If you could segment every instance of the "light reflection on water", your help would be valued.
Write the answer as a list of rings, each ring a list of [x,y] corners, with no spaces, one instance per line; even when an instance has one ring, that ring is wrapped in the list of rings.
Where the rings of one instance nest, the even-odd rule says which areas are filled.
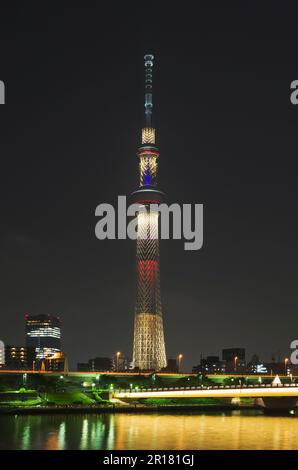
[[[298,442],[296,438],[298,431],[298,419],[294,416],[263,416],[256,412],[245,412],[235,411],[231,413],[213,413],[197,414],[193,413],[169,414],[146,413],[142,414],[65,415],[14,416],[0,416],[0,449],[46,449],[51,450],[62,449],[132,449],[273,449],[298,449]]]

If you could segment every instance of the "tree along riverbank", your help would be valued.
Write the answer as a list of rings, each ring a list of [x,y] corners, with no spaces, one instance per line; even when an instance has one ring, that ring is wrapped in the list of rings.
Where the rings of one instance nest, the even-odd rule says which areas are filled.
[[[128,413],[165,412],[173,412],[198,411],[204,412],[205,411],[217,411],[250,410],[262,410],[262,407],[247,404],[243,405],[226,404],[182,405],[148,405],[136,404],[123,406],[110,404],[111,405],[97,405],[85,406],[77,405],[55,406],[44,406],[32,407],[28,406],[24,407],[0,407],[0,415],[5,415],[9,414],[13,415],[38,414],[76,414],[93,413],[97,414],[106,413]]]

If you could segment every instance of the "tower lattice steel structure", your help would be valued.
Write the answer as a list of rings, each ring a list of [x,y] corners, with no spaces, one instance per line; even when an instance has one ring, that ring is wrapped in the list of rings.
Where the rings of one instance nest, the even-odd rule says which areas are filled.
[[[158,211],[150,209],[150,204],[160,204],[163,194],[157,187],[157,164],[159,152],[155,144],[155,130],[152,126],[152,87],[153,55],[144,55],[145,71],[145,126],[142,130],[142,143],[138,150],[137,155],[139,160],[140,188],[133,193],[134,202],[138,203],[140,209],[137,215],[137,243],[136,266],[137,276],[134,332],[133,359],[134,367],[143,370],[159,370],[167,365],[164,337],[160,287],[159,250],[158,225]]]

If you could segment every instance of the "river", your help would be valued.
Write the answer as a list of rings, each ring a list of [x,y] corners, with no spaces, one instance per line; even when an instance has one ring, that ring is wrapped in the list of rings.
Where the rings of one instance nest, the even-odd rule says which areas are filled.
[[[164,413],[141,413],[57,415],[24,415],[14,416],[4,415],[0,416],[0,449],[45,449],[50,450],[83,449],[126,449],[130,450],[143,449],[149,450],[160,449],[182,450],[187,449],[284,449],[298,449],[298,416],[265,416],[257,411],[233,411],[231,412],[206,412],[202,413],[186,412],[168,414]]]

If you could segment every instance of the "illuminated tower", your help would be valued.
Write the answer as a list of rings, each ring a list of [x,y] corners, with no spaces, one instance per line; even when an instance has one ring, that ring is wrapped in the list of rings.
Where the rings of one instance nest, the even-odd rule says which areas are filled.
[[[164,337],[160,289],[159,250],[158,227],[158,211],[150,210],[150,204],[159,204],[162,200],[163,193],[157,189],[157,164],[159,152],[155,144],[155,130],[152,126],[152,83],[153,55],[145,55],[145,126],[142,130],[142,143],[137,152],[139,163],[139,172],[140,176],[139,189],[133,193],[134,202],[139,204],[140,210],[137,216],[138,225],[137,234],[137,249],[136,259],[137,278],[134,332],[133,357],[134,367],[143,370],[159,370],[167,365]]]

